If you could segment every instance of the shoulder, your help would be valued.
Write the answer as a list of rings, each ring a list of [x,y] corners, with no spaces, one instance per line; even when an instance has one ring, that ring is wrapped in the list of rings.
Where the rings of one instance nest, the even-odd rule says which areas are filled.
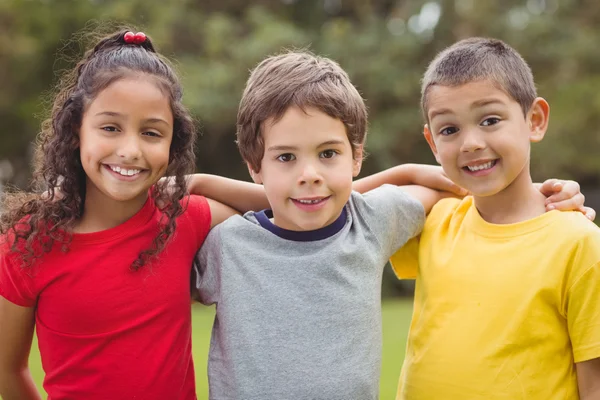
[[[573,246],[588,253],[593,252],[600,262],[600,228],[585,217],[582,213],[573,211],[566,212],[552,211],[552,224],[549,224],[543,233],[549,243],[555,242],[557,244],[564,243],[568,243]]]
[[[203,196],[199,195],[195,195],[191,194],[193,195],[188,195],[183,198],[180,202],[184,208],[184,213],[197,212],[210,212],[209,205],[207,199]]]
[[[443,221],[450,220],[461,223],[467,213],[473,206],[473,199],[470,195],[462,199],[452,198],[446,198],[442,199],[435,204],[427,217],[425,225],[426,227],[431,226],[437,226]]]
[[[196,195],[187,195],[179,201],[183,208],[182,216],[186,219],[196,224],[200,223],[208,225],[211,219],[210,217],[211,213],[209,204],[206,198],[202,196]]]
[[[260,235],[259,230],[263,229],[252,216],[253,212],[250,212],[243,216],[235,215],[218,224],[211,228],[204,242],[201,247],[201,252],[205,254],[212,254],[221,253],[225,248],[227,252],[236,251],[241,247],[255,246],[255,244],[265,242],[258,238],[269,235]]]
[[[254,216],[255,212],[251,211],[243,215],[235,214],[211,228],[211,234],[213,231],[219,234],[225,234],[230,237],[232,234],[247,235],[246,231],[258,228],[262,229]],[[247,240],[252,240],[253,236],[247,236]]]

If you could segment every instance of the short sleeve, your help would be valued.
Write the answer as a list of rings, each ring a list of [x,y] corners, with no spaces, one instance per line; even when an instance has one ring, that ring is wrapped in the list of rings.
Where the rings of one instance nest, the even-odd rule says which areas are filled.
[[[210,229],[212,219],[211,214],[210,207],[206,198],[202,196],[195,195],[191,195],[183,198],[182,203],[185,208],[184,216],[185,215],[187,224],[189,224],[189,229],[193,234],[196,241],[196,248],[200,248],[200,247],[206,238]]]
[[[402,247],[391,256],[390,263],[395,274],[400,279],[416,279],[419,265],[419,254],[420,236],[411,239]]]
[[[418,235],[423,228],[425,217],[425,211],[423,206],[420,201],[411,196],[398,187],[393,185],[384,185],[363,195],[364,203],[364,207],[363,214],[370,228],[377,236],[386,252],[388,257],[401,247],[410,239]],[[360,203],[356,202],[360,210]]]
[[[195,258],[193,268],[193,298],[206,305],[211,305],[218,302],[220,290],[219,281],[220,267],[222,263],[222,249],[220,237],[221,225],[218,225],[211,230]]]
[[[3,249],[0,249],[0,295],[9,301],[17,305],[24,307],[32,307],[36,304],[37,298],[33,289],[34,285],[32,275],[31,267],[22,268],[15,264],[13,257],[10,257],[8,250]]]
[[[581,362],[600,357],[600,261],[592,266],[572,285],[567,294],[567,318],[570,338],[572,343],[575,362]]]

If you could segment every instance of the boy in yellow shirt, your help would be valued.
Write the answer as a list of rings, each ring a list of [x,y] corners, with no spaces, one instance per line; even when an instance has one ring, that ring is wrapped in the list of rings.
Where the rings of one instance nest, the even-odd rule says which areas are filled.
[[[530,68],[516,51],[499,40],[473,38],[461,41],[441,52],[428,67],[422,83],[422,106],[426,122],[424,135],[436,158],[449,178],[473,194],[463,199],[443,199],[431,210],[417,246],[404,246],[391,260],[396,274],[402,278],[416,278],[415,302],[405,359],[396,399],[424,400],[477,399],[600,399],[600,229],[578,212],[545,212],[546,198],[533,186],[530,171],[530,143],[542,140],[548,126],[549,104],[537,95]]]

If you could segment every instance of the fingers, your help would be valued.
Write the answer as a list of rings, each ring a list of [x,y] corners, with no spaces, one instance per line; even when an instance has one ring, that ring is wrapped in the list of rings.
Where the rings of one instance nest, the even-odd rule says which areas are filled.
[[[583,206],[583,204],[585,197],[580,193],[575,196],[569,199],[549,204],[545,207],[548,211],[552,210],[569,211],[579,211],[583,213],[586,217],[592,221],[594,221],[596,216],[595,210],[589,207]]]
[[[546,205],[550,205],[552,203],[559,203],[566,200],[575,199],[577,207],[573,209],[578,209],[584,204],[585,198],[580,191],[580,187],[578,183],[571,180],[563,181],[552,179],[543,183],[540,190],[544,195],[548,197],[546,200]]]
[[[444,176],[442,176],[440,180],[439,190],[449,192],[456,196],[463,197],[467,195],[468,191],[457,185],[452,181],[448,178]]]
[[[561,189],[562,189],[561,181],[557,179],[549,179],[540,184],[535,184],[533,185],[537,186],[541,193],[548,197],[554,194]]]
[[[551,197],[546,200],[546,209],[549,210],[572,211],[580,211],[582,210],[585,198],[583,194],[579,193],[574,196],[565,199],[555,198],[553,201],[549,202],[549,200],[557,195]]]
[[[595,210],[589,207],[582,207],[582,211],[585,215],[586,217],[592,221],[594,221],[596,216],[596,214]]]

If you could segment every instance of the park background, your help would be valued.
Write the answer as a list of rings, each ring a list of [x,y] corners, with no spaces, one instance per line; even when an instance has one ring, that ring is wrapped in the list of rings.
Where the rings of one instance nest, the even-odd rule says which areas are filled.
[[[184,101],[198,121],[202,136],[197,148],[197,170],[242,179],[249,179],[234,142],[236,110],[248,73],[262,58],[285,49],[306,48],[339,61],[368,103],[370,121],[367,149],[370,154],[363,167],[363,176],[403,162],[436,163],[421,133],[423,122],[419,109],[420,77],[436,53],[457,40],[471,36],[488,36],[505,40],[522,54],[533,70],[539,92],[551,105],[550,127],[544,141],[532,147],[532,170],[535,181],[553,177],[578,180],[590,206],[600,209],[600,50],[600,3],[596,0],[278,0],[142,0],[126,1],[104,0],[0,0],[0,193],[7,184],[26,189],[30,180],[32,147],[42,119],[48,115],[52,92],[60,73],[81,56],[85,40],[82,30],[104,27],[113,22],[128,23],[150,35],[158,50],[175,61],[185,87]],[[411,310],[412,284],[396,280],[388,268],[383,282],[384,350],[380,398],[392,399],[403,357]],[[213,309],[194,306],[194,350],[199,399],[206,399],[206,362]],[[40,387],[43,374],[35,346],[31,358],[32,371]]]

